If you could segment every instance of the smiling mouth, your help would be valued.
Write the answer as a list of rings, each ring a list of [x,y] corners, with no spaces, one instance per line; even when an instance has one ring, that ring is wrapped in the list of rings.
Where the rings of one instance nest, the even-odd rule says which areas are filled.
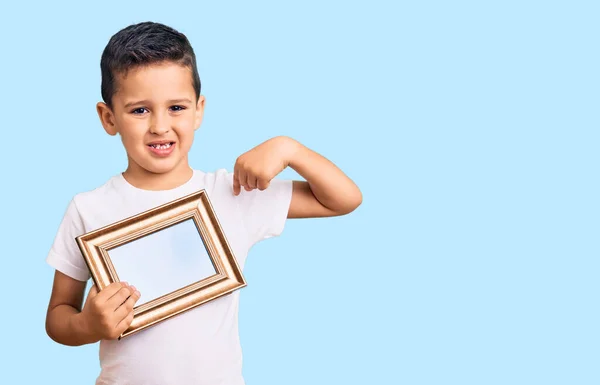
[[[169,143],[159,144],[149,144],[148,146],[152,148],[161,150],[163,149],[167,149],[171,147],[174,143],[175,142],[167,142]]]

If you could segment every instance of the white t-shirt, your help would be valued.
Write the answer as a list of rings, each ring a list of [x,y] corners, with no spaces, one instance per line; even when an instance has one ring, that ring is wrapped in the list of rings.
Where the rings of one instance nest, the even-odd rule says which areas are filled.
[[[139,189],[128,183],[121,174],[114,176],[99,188],[75,195],[67,209],[47,258],[47,263],[68,276],[83,282],[91,278],[88,269],[75,241],[75,237],[200,190],[205,189],[239,265],[243,269],[248,251],[255,244],[264,239],[280,235],[284,227],[292,194],[292,180],[274,179],[266,190],[241,191],[240,196],[233,195],[233,174],[224,169],[208,173],[195,170],[191,179],[175,189],[160,191],[151,191]],[[242,354],[238,331],[239,290],[130,335],[122,340],[101,341],[99,354],[101,370],[96,384],[128,384],[161,385],[170,384],[243,385],[242,366]]]

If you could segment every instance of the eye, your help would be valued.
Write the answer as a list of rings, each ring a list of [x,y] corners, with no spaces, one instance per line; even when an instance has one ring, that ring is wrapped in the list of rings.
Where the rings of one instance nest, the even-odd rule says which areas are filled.
[[[181,106],[172,106],[171,109],[176,112],[182,111],[185,110],[185,107]]]
[[[137,108],[132,111],[133,114],[143,114],[146,109],[142,107],[141,108]]]

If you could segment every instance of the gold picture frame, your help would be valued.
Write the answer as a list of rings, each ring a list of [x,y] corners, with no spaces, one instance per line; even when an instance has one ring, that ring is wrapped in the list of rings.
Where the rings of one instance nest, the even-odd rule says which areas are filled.
[[[223,231],[206,191],[203,189],[196,192],[106,226],[76,237],[76,241],[89,269],[93,281],[99,291],[114,282],[120,282],[118,272],[113,259],[109,256],[110,252],[120,246],[132,244],[167,229],[173,229],[175,225],[192,221],[211,261],[214,273],[140,304],[134,307],[134,317],[130,327],[119,336],[119,340],[188,310],[233,292],[247,285],[232,249]],[[144,292],[136,285],[143,297]]]

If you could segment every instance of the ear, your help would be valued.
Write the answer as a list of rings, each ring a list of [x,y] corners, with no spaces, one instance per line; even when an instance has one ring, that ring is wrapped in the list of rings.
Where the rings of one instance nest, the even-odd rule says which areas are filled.
[[[197,130],[200,126],[202,122],[203,118],[205,103],[205,97],[202,95],[200,95],[196,108],[195,123],[194,121],[195,126],[195,130]]]
[[[98,102],[97,105],[97,112],[100,119],[102,125],[107,133],[112,136],[117,135],[118,131],[115,121],[114,115],[112,111],[109,106],[102,102]]]

